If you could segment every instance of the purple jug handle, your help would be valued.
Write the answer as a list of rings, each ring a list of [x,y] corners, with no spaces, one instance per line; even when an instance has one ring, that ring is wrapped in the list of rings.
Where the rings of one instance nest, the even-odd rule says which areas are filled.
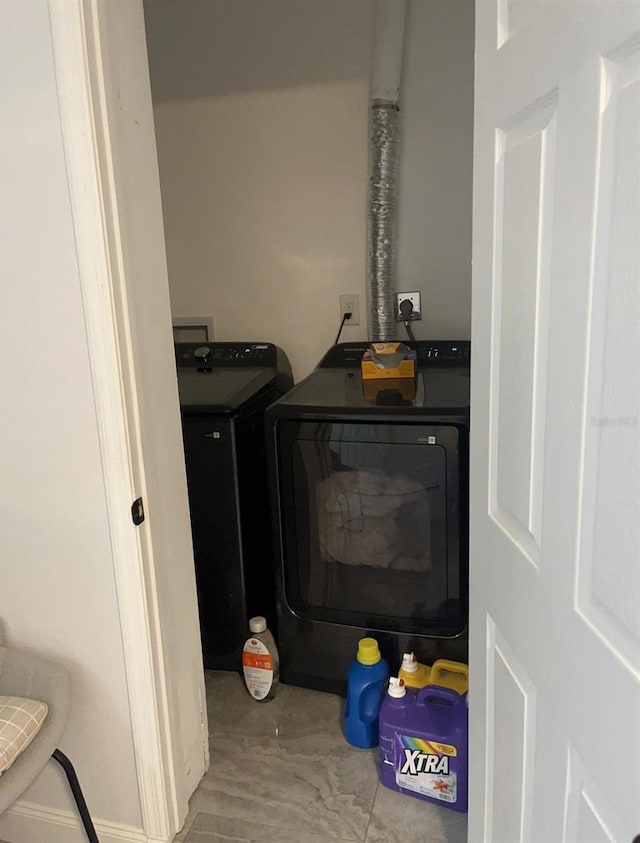
[[[437,697],[450,703],[454,706],[464,703],[464,698],[456,691],[447,687],[436,685],[428,685],[420,689],[416,701],[418,705],[427,705],[427,698]]]

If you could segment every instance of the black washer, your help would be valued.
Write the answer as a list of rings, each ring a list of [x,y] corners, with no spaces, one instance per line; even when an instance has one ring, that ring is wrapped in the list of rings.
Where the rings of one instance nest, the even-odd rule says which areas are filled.
[[[249,342],[206,343],[177,343],[175,347],[202,641],[205,667],[211,669],[239,669],[249,617],[256,614],[265,615],[271,625],[275,624],[275,603],[264,429],[265,408],[293,386],[290,364],[284,352],[273,344]]]

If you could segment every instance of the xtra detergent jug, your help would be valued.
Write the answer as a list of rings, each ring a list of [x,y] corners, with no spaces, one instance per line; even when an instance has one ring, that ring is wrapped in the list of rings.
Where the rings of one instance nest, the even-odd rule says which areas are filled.
[[[388,692],[381,706],[379,721],[379,775],[381,783],[392,789],[463,812],[467,811],[468,799],[468,711],[465,698],[452,689],[439,686],[429,685],[419,691],[417,695],[407,694],[399,679],[391,678]]]
[[[344,735],[348,743],[359,748],[371,748],[378,745],[378,718],[384,690],[389,674],[388,664],[381,658],[377,641],[372,638],[364,638],[359,641],[357,655],[349,668],[347,680],[347,696],[343,724]]]

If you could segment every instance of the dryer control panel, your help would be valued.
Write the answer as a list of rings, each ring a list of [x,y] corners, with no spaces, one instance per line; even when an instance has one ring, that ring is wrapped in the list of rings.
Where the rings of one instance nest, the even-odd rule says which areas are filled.
[[[417,341],[403,343],[416,351],[417,355],[418,367],[440,366],[444,367],[451,366],[469,368],[470,362],[470,341],[442,340],[435,341]],[[317,368],[344,368],[359,367],[363,354],[370,344],[365,342],[343,343],[335,345],[329,349],[319,364]]]
[[[212,342],[208,343],[175,343],[176,363],[178,367],[199,368],[229,367],[238,366],[276,368],[278,363],[277,347],[271,343],[231,342]]]
[[[468,366],[470,359],[470,341],[418,341],[410,344],[416,350],[417,354],[418,364],[450,364],[461,366]]]

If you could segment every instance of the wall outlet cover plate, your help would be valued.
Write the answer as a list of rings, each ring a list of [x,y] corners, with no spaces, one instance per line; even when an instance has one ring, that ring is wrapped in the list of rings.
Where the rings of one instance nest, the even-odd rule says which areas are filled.
[[[351,319],[346,322],[347,325],[355,326],[360,324],[359,301],[359,294],[354,293],[350,294],[342,294],[339,296],[340,312],[340,319],[347,312],[352,314]]]
[[[401,322],[412,321],[421,321],[422,317],[421,312],[421,293],[417,291],[413,292],[399,292],[396,294],[397,300],[397,321]],[[404,301],[408,301],[412,304],[410,308],[406,305],[402,306]]]

